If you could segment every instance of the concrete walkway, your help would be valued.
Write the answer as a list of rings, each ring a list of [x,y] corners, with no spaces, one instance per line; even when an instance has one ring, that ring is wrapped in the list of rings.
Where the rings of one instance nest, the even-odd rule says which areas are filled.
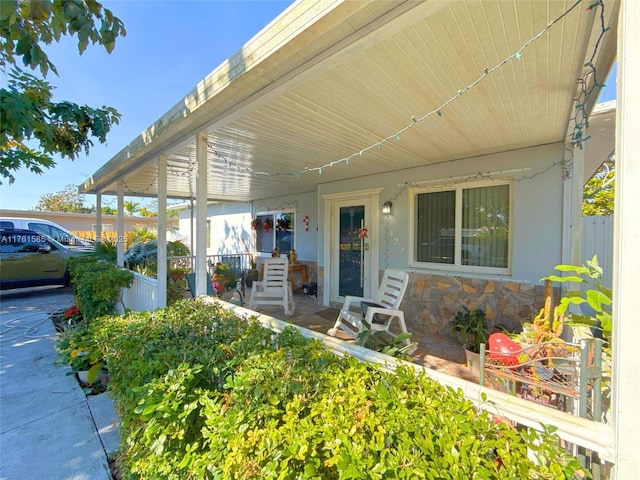
[[[105,394],[87,398],[74,376],[67,376],[68,366],[55,364],[58,355],[54,348],[55,330],[48,316],[55,309],[73,304],[70,289],[56,288],[40,288],[18,291],[3,291],[0,297],[0,480],[47,479],[98,480],[111,478],[107,457],[118,445],[117,419],[111,402]]]

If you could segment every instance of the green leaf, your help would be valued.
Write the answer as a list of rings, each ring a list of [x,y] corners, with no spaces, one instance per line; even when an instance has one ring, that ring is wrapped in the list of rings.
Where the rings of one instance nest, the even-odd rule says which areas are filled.
[[[553,268],[559,271],[574,271],[575,273],[579,275],[584,274],[589,274],[589,269],[583,266],[565,265],[557,265]]]
[[[552,276],[544,277],[540,281],[549,280],[553,282],[571,282],[580,283],[585,281],[582,277],[574,276],[566,276],[562,277],[554,275],[550,275]]]
[[[58,154],[64,158],[74,159],[81,153],[88,153],[93,145],[92,136],[104,143],[112,125],[119,122],[120,115],[108,106],[97,109],[68,103],[68,111],[62,117],[53,114],[63,102],[51,104],[51,86],[23,72],[16,63],[21,60],[22,64],[46,77],[49,72],[58,73],[56,67],[49,59],[43,48],[54,40],[59,41],[63,35],[76,35],[80,54],[87,48],[89,42],[103,46],[109,53],[113,50],[116,38],[127,34],[122,22],[100,3],[94,0],[78,1],[47,0],[3,1],[0,11],[1,28],[3,40],[0,50],[0,62],[6,71],[13,67],[6,89],[3,85],[1,106],[2,130],[0,136],[0,175],[11,183],[15,180],[13,173],[23,167],[38,174],[54,165],[53,155]],[[30,159],[27,152],[35,152]]]
[[[611,305],[611,299],[601,292],[596,290],[588,290],[586,293],[586,300],[590,307],[598,312],[602,310],[602,305]]]
[[[102,362],[99,362],[91,367],[88,372],[87,375],[87,379],[89,384],[93,384],[97,380],[100,373],[103,367],[104,366]]]

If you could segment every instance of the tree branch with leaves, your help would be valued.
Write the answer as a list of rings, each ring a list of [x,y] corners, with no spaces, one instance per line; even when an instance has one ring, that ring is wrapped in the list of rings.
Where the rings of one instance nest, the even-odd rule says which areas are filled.
[[[11,183],[15,181],[14,173],[23,167],[34,173],[39,174],[56,165],[53,154],[73,161],[82,153],[87,154],[93,145],[94,138],[103,144],[112,126],[119,123],[120,115],[114,108],[105,106],[95,108],[66,101],[56,102],[52,101],[53,86],[45,79],[50,70],[57,75],[57,70],[42,47],[58,41],[64,36],[77,37],[79,55],[83,54],[89,43],[102,45],[109,54],[115,46],[116,38],[127,35],[123,23],[99,2],[92,0],[3,0],[0,10],[0,68],[8,78],[7,85],[0,88],[0,175]],[[23,70],[18,64],[20,58],[26,68],[39,72],[41,77]]]
[[[584,186],[582,211],[584,216],[590,216],[599,215],[606,216],[613,215],[614,211],[615,183],[615,155],[612,153],[593,176]]]

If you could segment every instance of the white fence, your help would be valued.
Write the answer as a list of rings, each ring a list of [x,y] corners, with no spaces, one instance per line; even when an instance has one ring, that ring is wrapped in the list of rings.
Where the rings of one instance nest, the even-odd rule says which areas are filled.
[[[124,307],[133,311],[152,311],[158,308],[157,301],[157,297],[158,283],[156,279],[145,276],[132,271],[134,278],[131,287],[122,289],[121,292],[122,303]],[[122,310],[122,305],[119,306]]]
[[[596,254],[599,265],[603,268],[604,272],[603,284],[608,287],[612,287],[613,253],[613,232],[614,216],[591,216],[582,218],[582,254],[583,262],[590,259]]]

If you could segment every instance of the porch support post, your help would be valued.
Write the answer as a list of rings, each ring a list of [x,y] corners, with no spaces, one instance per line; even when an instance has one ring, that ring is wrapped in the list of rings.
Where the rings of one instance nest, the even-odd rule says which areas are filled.
[[[640,223],[637,218],[640,207],[640,196],[637,189],[640,184],[640,163],[637,157],[640,150],[640,114],[637,97],[637,80],[640,76],[640,31],[636,22],[640,15],[640,2],[633,0],[622,0],[620,8],[617,53],[618,64],[617,83],[615,211],[613,249],[613,317],[612,420],[614,431],[616,453],[614,478],[618,480],[637,478],[640,467],[640,456],[638,452],[638,433],[640,429],[640,416],[637,411],[640,404],[640,356],[637,349],[640,344],[640,324],[637,319],[640,308],[640,278],[639,274],[640,260]]]
[[[207,137],[205,132],[199,132],[196,138],[196,159],[197,163],[196,184],[196,239],[195,246],[196,292],[196,296],[205,295],[207,294],[206,233],[207,209]]]
[[[116,233],[117,237],[116,239],[117,253],[116,262],[117,266],[122,267],[124,266],[124,241],[125,237],[124,232],[124,183],[120,178],[117,183],[117,224]]]
[[[582,144],[582,149],[574,145],[573,154],[573,164],[571,182],[570,232],[570,263],[573,265],[582,265],[584,261],[582,258],[582,208],[584,184],[584,174],[585,148],[588,148],[586,144]]]
[[[102,203],[101,199],[102,199],[101,193],[96,193],[96,220],[95,239],[97,243],[101,241],[102,233]]]
[[[167,156],[160,155],[157,162],[158,176],[158,240],[157,244],[158,248],[157,253],[158,258],[157,279],[157,307],[162,308],[166,306],[167,276],[167,231]]]

